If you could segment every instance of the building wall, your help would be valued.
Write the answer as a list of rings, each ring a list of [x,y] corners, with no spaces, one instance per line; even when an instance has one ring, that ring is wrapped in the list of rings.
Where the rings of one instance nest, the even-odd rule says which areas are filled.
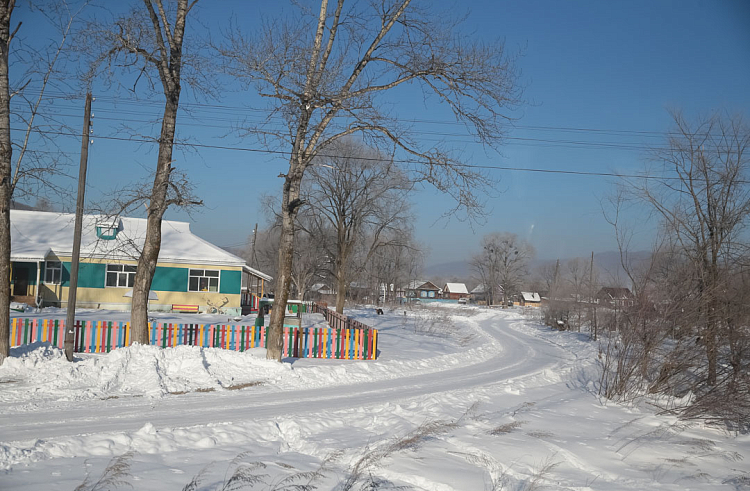
[[[430,290],[417,290],[417,298],[425,299],[426,298],[439,298],[438,291]]]
[[[241,310],[241,267],[204,265],[197,264],[158,263],[152,283],[152,289],[159,299],[150,301],[150,310],[170,310],[173,304],[181,304],[198,305],[201,311],[207,310],[210,303],[223,309],[229,313],[238,315]],[[91,259],[80,262],[77,296],[77,306],[84,308],[102,308],[122,310],[130,310],[131,298],[123,296],[132,289],[125,287],[106,287],[106,264],[119,264],[136,265],[136,261],[124,261]],[[63,306],[67,303],[70,280],[70,258],[49,258],[62,261],[62,276],[60,284],[49,284],[42,282],[40,289],[45,305],[58,305]],[[189,269],[211,269],[220,271],[219,292],[188,292]]]
[[[456,300],[462,298],[470,296],[467,294],[461,293],[447,292],[445,293],[444,294],[444,298],[454,299]]]

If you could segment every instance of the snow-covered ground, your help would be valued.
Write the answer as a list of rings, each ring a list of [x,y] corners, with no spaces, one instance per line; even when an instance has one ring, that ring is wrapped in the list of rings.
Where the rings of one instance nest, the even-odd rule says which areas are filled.
[[[59,350],[39,345],[13,349],[12,356],[0,368],[0,489],[68,490],[109,477],[140,490],[185,489],[218,490],[232,479],[246,489],[290,489],[283,486],[310,482],[319,489],[387,489],[390,484],[425,490],[535,490],[750,489],[750,438],[661,415],[648,405],[622,406],[604,402],[595,395],[597,345],[579,334],[554,332],[522,317],[520,310],[492,311],[467,307],[434,306],[414,311],[397,310],[378,317],[371,308],[346,312],[379,330],[380,357],[377,361],[299,360],[281,365],[266,361],[262,348],[243,353],[186,347],[162,350],[144,345],[117,350],[107,355],[84,355],[70,365]],[[305,322],[321,322],[312,315]],[[82,314],[101,317],[100,311]]]

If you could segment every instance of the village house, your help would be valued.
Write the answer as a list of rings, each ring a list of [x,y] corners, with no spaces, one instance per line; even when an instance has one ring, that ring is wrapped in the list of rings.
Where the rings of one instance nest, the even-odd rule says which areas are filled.
[[[487,292],[484,284],[480,284],[470,291],[470,301],[473,303],[482,304],[486,305],[488,298],[488,292]]]
[[[535,292],[520,292],[519,300],[517,305],[524,307],[537,307],[541,306],[541,298],[539,294]]]
[[[465,284],[463,283],[446,283],[442,290],[443,290],[442,298],[456,300],[468,297],[469,293]]]
[[[629,288],[621,287],[602,287],[596,295],[596,303],[607,306],[618,308],[633,306],[634,302],[634,297]]]
[[[406,294],[408,298],[425,299],[435,299],[440,297],[442,290],[433,283],[429,281],[416,280],[409,283],[406,288]]]
[[[257,310],[257,299],[264,294],[265,284],[271,277],[246,265],[244,260],[202,239],[191,232],[189,223],[163,220],[162,225],[162,241],[156,270],[153,278],[149,310],[221,311],[231,315],[238,315],[254,306]],[[39,306],[67,307],[75,216],[70,214],[20,210],[11,210],[11,300]],[[85,215],[83,221],[76,307],[127,310],[131,308],[132,288],[139,254],[144,242],[147,219]]]

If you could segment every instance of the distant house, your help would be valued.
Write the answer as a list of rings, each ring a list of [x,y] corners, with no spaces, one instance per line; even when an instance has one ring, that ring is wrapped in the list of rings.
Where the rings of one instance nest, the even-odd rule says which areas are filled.
[[[174,306],[197,306],[199,311],[207,311],[214,306],[231,315],[238,315],[264,292],[265,284],[271,277],[246,265],[244,260],[202,239],[191,232],[189,223],[164,220],[162,224],[162,242],[152,283],[150,310],[172,310]],[[14,300],[34,305],[66,307],[68,301],[75,215],[70,214],[17,210],[11,210],[11,293]],[[139,255],[145,239],[146,219],[122,217],[113,218],[85,214],[83,221],[77,295],[77,307],[127,310],[131,308],[132,290]]]
[[[429,281],[417,280],[409,283],[406,288],[406,292],[407,298],[426,299],[431,299],[440,298],[441,289],[433,283]]]
[[[463,283],[446,283],[442,290],[443,290],[442,296],[446,299],[451,299],[455,300],[467,297],[470,295],[465,284]]]
[[[541,298],[539,293],[533,292],[520,292],[519,300],[518,305],[526,307],[539,307],[541,304]]]
[[[488,293],[485,288],[485,285],[479,284],[478,286],[471,290],[469,297],[470,297],[471,302],[481,304],[486,304],[488,296]]]
[[[602,287],[596,295],[596,303],[603,305],[607,305],[620,308],[634,305],[634,297],[632,293],[628,288],[620,287]]]
[[[470,298],[472,302],[482,304],[487,304],[492,301],[495,305],[501,304],[503,299],[503,288],[499,285],[495,287],[495,298],[492,300],[490,290],[484,284],[480,284],[470,291]]]
[[[335,291],[331,287],[325,283],[317,283],[312,285],[308,291],[311,293],[322,295],[335,295]]]

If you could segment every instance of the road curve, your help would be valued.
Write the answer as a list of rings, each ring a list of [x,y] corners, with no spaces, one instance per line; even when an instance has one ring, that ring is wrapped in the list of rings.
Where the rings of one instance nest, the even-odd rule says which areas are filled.
[[[217,397],[213,394],[191,394],[154,400],[141,400],[133,398],[109,401],[107,406],[93,408],[83,402],[73,408],[48,410],[0,416],[0,441],[7,443],[49,439],[87,434],[137,431],[148,421],[157,429],[177,426],[174,422],[179,421],[181,427],[262,419],[366,406],[497,383],[535,374],[563,363],[572,358],[572,354],[540,338],[521,333],[510,327],[515,320],[502,311],[479,322],[481,328],[498,342],[498,354],[485,361],[435,372],[373,382],[366,385],[335,386],[305,390],[269,392],[241,392]]]

